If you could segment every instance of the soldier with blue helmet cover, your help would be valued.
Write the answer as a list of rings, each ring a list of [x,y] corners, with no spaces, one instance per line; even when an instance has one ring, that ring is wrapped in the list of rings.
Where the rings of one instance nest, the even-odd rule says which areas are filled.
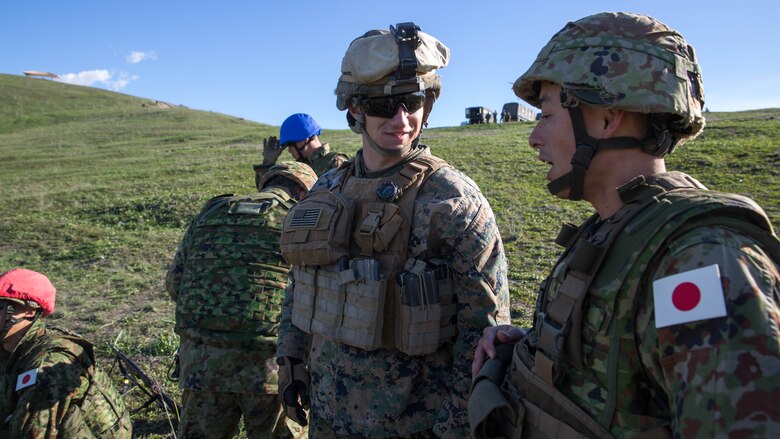
[[[274,136],[264,139],[263,163],[254,167],[257,181],[261,179],[263,174],[275,163],[286,147],[296,161],[310,165],[317,175],[321,175],[329,169],[337,168],[349,159],[347,155],[330,150],[330,145],[321,141],[319,137],[322,131],[321,127],[310,115],[303,113],[296,113],[285,119],[280,128],[280,138],[278,139]]]

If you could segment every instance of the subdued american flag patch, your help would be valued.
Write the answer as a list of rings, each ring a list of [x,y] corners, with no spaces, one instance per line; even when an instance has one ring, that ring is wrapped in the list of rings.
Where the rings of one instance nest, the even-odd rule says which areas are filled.
[[[310,228],[315,227],[318,223],[322,213],[322,208],[315,208],[313,209],[303,209],[295,210],[289,224],[290,228]]]

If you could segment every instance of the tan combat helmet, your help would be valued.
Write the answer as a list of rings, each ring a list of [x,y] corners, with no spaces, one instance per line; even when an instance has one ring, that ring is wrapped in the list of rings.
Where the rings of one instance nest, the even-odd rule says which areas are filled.
[[[705,121],[702,112],[704,105],[704,93],[700,69],[693,49],[680,34],[652,17],[630,13],[603,12],[570,22],[554,36],[540,52],[531,67],[514,83],[513,90],[517,96],[534,106],[539,107],[539,83],[546,80],[562,87],[562,103],[569,108],[578,148],[575,157],[588,157],[585,161],[573,160],[574,171],[547,185],[551,192],[556,193],[567,186],[571,188],[569,198],[580,199],[585,172],[593,155],[603,148],[637,148],[661,158],[686,141],[694,138],[704,129]],[[641,140],[627,138],[599,140],[588,137],[581,119],[580,102],[595,106],[621,109],[650,115],[650,132]],[[581,146],[593,151],[580,151]]]
[[[361,100],[371,96],[389,96],[410,93],[424,93],[426,97],[423,118],[423,126],[425,126],[433,104],[440,94],[441,81],[435,70],[445,67],[449,63],[450,50],[435,38],[421,31],[419,27],[412,22],[398,24],[389,28],[372,30],[352,41],[342,60],[341,72],[335,92],[337,108],[341,111],[347,110],[350,106],[358,112],[355,118],[347,111],[347,119],[350,127],[354,132],[367,135],[370,146],[383,155],[405,155],[419,143],[419,136],[411,144],[399,151],[387,151],[377,145],[364,131],[364,115],[360,107]]]

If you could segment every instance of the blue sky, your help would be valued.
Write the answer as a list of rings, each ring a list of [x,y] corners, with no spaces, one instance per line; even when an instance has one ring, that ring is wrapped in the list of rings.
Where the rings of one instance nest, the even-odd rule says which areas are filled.
[[[64,80],[192,108],[223,113],[277,126],[291,113],[307,112],[328,129],[346,129],[344,114],[336,109],[334,93],[342,57],[350,41],[370,29],[412,20],[447,45],[452,53],[450,65],[440,71],[444,88],[429,121],[431,127],[459,125],[464,119],[464,107],[483,106],[500,109],[505,102],[517,102],[510,85],[530,65],[540,48],[568,21],[602,11],[620,10],[650,14],[682,33],[696,49],[703,72],[707,106],[712,112],[780,107],[780,62],[777,32],[780,25],[780,3],[776,0],[745,0],[737,2],[682,0],[626,1],[447,1],[431,0],[386,2],[265,0],[246,1],[138,0],[130,2],[1,0],[0,5],[0,73],[21,75],[23,70],[39,70],[60,74]]]

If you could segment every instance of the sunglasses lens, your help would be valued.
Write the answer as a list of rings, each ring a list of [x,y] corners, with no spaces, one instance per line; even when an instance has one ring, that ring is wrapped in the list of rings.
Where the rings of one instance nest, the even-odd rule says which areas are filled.
[[[363,99],[362,104],[365,113],[369,116],[387,118],[392,118],[396,113],[399,106],[403,105],[408,113],[414,113],[424,106],[425,102],[425,94],[420,92],[406,94]]]

